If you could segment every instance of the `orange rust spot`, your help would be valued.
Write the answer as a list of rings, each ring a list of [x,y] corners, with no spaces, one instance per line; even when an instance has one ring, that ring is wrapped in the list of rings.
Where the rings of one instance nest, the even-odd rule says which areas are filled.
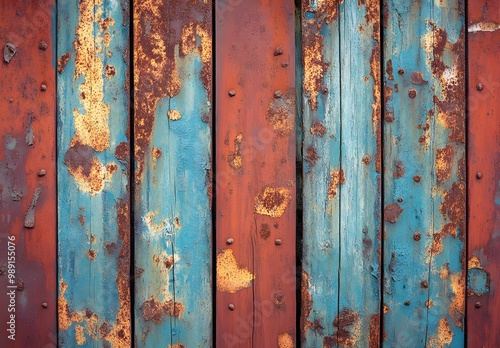
[[[450,315],[454,322],[458,327],[463,327],[463,320],[465,312],[466,290],[466,280],[465,273],[459,272],[450,275],[450,285],[453,295],[450,305],[449,310]]]
[[[167,112],[167,116],[170,120],[175,121],[181,119],[182,116],[179,110],[168,110]]]
[[[404,165],[402,161],[398,160],[397,159],[394,163],[395,168],[393,173],[393,177],[396,178],[400,178],[404,176],[406,171]]]
[[[458,236],[457,235],[457,227],[455,223],[447,223],[442,229],[439,233],[434,233],[433,236],[433,242],[431,246],[429,251],[432,255],[436,255],[443,251],[443,246],[442,239],[449,235],[451,235],[454,237]]]
[[[106,75],[109,79],[110,78],[116,75],[116,70],[114,66],[110,65],[106,65],[105,67]]]
[[[295,344],[292,336],[288,333],[282,333],[278,335],[278,341],[277,339],[278,347],[279,348],[295,348]]]
[[[392,59],[389,59],[387,62],[386,71],[388,75],[388,80],[394,80],[393,71]]]
[[[96,253],[97,254],[96,250],[90,249],[87,253],[87,258],[88,256],[89,260],[94,261],[96,257]]]
[[[444,148],[436,150],[436,174],[438,181],[444,181],[450,178],[452,173],[452,161],[454,154],[453,150],[452,145],[448,145]]]
[[[319,158],[317,151],[313,146],[309,146],[306,151],[307,155],[305,158],[306,161],[313,167],[315,166],[316,162]]]
[[[295,122],[295,100],[294,91],[290,91],[278,99],[274,98],[269,104],[266,114],[266,119],[270,122],[272,126],[274,131],[280,136],[287,136],[293,131]]]
[[[387,221],[391,223],[396,223],[403,210],[397,203],[387,205],[384,209],[384,220]]]
[[[427,84],[428,82],[423,79],[423,76],[421,72],[412,72],[411,77],[410,79],[412,83],[418,85]]]
[[[152,151],[152,159],[154,164],[156,164],[158,157],[159,159],[162,155],[162,151],[158,148],[153,148]]]
[[[266,215],[275,218],[281,217],[284,213],[291,199],[291,195],[290,190],[284,187],[265,187],[263,191],[255,197],[254,212],[262,215]]]
[[[425,305],[427,308],[431,308],[433,304],[433,301],[431,300],[427,300],[425,301]]]
[[[243,139],[243,135],[240,131],[240,133],[238,133],[234,139],[234,151],[232,152],[228,155],[228,164],[234,169],[239,169],[241,168],[243,164],[243,160],[241,154],[241,146]]]
[[[379,348],[380,346],[380,315],[378,314],[373,314],[370,319],[369,336],[369,348]]]
[[[302,303],[300,320],[301,334],[302,340],[305,340],[305,337],[308,330],[311,329],[315,331],[320,334],[322,333],[324,328],[318,320],[312,322],[308,320],[311,313],[311,309],[313,301],[309,291],[310,284],[309,280],[309,276],[306,271],[302,270],[301,295],[301,305]]]
[[[366,165],[369,165],[371,162],[371,156],[368,154],[367,154],[362,158],[362,162]]]
[[[184,345],[177,343],[178,344],[170,345],[169,344],[169,348],[185,348]]]
[[[68,62],[71,56],[69,52],[67,52],[59,58],[57,63],[58,69],[57,69],[59,73],[63,73],[66,65]]]
[[[310,133],[313,135],[317,135],[321,137],[323,137],[327,131],[325,126],[320,122],[314,122],[311,127],[310,129]]]
[[[359,317],[359,313],[346,308],[344,308],[336,318],[333,322],[333,326],[337,329],[336,334],[329,336],[324,337],[323,342],[323,346],[326,348],[330,348],[335,346],[346,347],[356,347],[358,342],[357,342],[361,334],[361,322]]]
[[[480,269],[484,269],[482,268],[480,260],[476,256],[472,256],[468,261],[468,269],[475,269],[473,268]]]
[[[339,170],[335,170],[330,173],[330,182],[328,190],[328,200],[332,200],[336,197],[338,185],[342,184],[345,182],[345,178],[344,171],[341,169],[337,169]]]
[[[84,225],[85,223],[85,218],[81,213],[78,218],[79,221],[81,225]]]
[[[239,266],[232,250],[226,249],[217,253],[216,278],[217,290],[223,292],[230,293],[234,293],[244,288],[247,288],[251,286],[251,282],[254,278],[254,275],[245,268]]]
[[[453,333],[448,322],[446,318],[440,318],[439,325],[437,330],[437,334],[432,336],[429,341],[429,347],[434,348],[443,348],[451,344],[453,339]]]
[[[156,301],[152,296],[151,298],[143,303],[140,308],[143,317],[145,321],[151,320],[158,325],[166,315],[173,317],[180,318],[180,317],[184,310],[184,307],[182,303],[171,301],[173,300],[168,300],[161,302]]]
[[[164,258],[163,263],[166,269],[171,269],[174,263],[174,256],[170,255],[169,255]]]
[[[84,334],[84,329],[82,326],[78,325],[76,325],[75,328],[75,338],[77,345],[83,345],[88,342],[87,341]]]
[[[389,308],[387,304],[384,303],[383,306],[383,313],[386,314],[389,312]]]

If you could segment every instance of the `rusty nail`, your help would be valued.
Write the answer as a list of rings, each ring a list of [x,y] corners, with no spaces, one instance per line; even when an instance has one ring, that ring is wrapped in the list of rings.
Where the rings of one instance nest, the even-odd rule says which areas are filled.
[[[46,172],[44,169],[42,169],[38,172],[38,176],[41,177],[45,176]]]
[[[427,280],[423,280],[421,283],[421,286],[424,288],[428,288],[429,284],[428,286],[428,282]]]
[[[403,202],[403,198],[402,197],[398,197],[397,201],[399,202]]]
[[[281,245],[282,243],[281,239],[276,239],[275,241],[275,245]]]
[[[404,304],[405,306],[409,306],[410,305],[410,301],[405,301]]]
[[[44,51],[46,50],[48,46],[46,42],[42,40],[43,41],[40,41],[39,45],[39,49]]]
[[[281,66],[283,67],[287,67],[288,66],[288,62],[282,62]]]
[[[233,244],[234,240],[233,238],[229,238],[226,240],[226,244],[229,245]]]
[[[400,75],[403,75],[405,73],[404,69],[400,68],[398,71],[399,76]]]
[[[234,303],[233,305],[232,303],[228,305],[228,307],[232,312],[235,308]]]
[[[12,103],[13,103],[13,99],[9,99],[9,102]]]
[[[48,306],[47,302],[43,302],[42,305],[43,308],[48,308]]]
[[[478,179],[482,179],[482,173],[481,172],[477,172],[476,174],[476,178]]]
[[[42,84],[40,88],[41,88],[41,91],[46,91],[47,87],[45,84]]]
[[[421,238],[421,234],[419,233],[415,233],[413,237],[415,241],[419,241]]]
[[[484,87],[482,83],[478,83],[476,87],[478,91],[482,91]]]
[[[279,46],[275,48],[274,54],[275,56],[279,56],[279,55],[283,54],[283,48],[280,46]]]
[[[419,182],[421,181],[421,177],[417,175],[413,177],[413,180],[418,183]]]
[[[411,90],[409,90],[408,95],[411,98],[415,98],[417,94],[417,91],[413,89]]]
[[[228,94],[230,97],[234,97],[236,95],[236,91],[232,89],[230,90],[229,90]]]
[[[279,90],[278,90],[274,92],[274,98],[278,99],[282,97],[282,92]]]
[[[476,302],[475,304],[475,308],[481,308],[482,304],[481,306],[481,302]]]

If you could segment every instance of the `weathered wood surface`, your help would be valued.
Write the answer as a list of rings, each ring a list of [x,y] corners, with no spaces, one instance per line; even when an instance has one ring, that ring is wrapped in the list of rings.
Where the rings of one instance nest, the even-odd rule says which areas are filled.
[[[216,347],[265,347],[269,346],[290,347],[295,346],[296,308],[295,249],[296,238],[295,144],[295,61],[294,2],[290,0],[264,1],[238,1],[230,7],[227,1],[217,0],[216,5],[216,188]]]
[[[133,2],[134,48],[134,127],[135,191],[134,195],[135,257],[135,343],[137,347],[209,347],[212,341],[211,196],[212,192],[211,157],[212,83],[212,3],[206,0],[182,1],[168,0],[155,2],[138,0]]]
[[[302,4],[302,34],[303,78],[304,190],[303,259],[301,325],[303,345],[307,347],[318,346],[378,346],[380,327],[380,228],[381,224],[380,191],[381,82],[380,77],[380,36],[379,3],[374,1],[360,6],[352,1],[327,7],[324,3],[314,5],[312,1],[305,0]]]
[[[46,1],[0,2],[0,161],[0,318],[1,324],[0,347],[55,347],[57,342],[56,313],[57,305],[56,262],[56,190],[55,73],[54,61],[55,49],[55,30],[54,1]]]
[[[384,318],[385,346],[459,346],[464,345],[465,263],[465,101],[464,10],[460,1],[438,1],[404,2],[388,1],[384,10],[385,100],[384,131],[384,279]]]
[[[129,80],[128,73],[129,25],[128,2],[115,0],[79,1],[59,0],[58,5],[57,41],[58,125],[58,199],[59,321],[59,342],[61,346],[99,346],[126,347],[132,344],[129,275],[130,271],[129,170]]]
[[[468,53],[469,89],[468,104],[469,118],[468,141],[468,202],[469,212],[468,231],[469,235],[468,254],[468,277],[467,322],[469,347],[500,347],[500,341],[500,284],[500,161],[500,66],[498,62],[500,51],[500,3],[496,1],[469,1],[468,14]]]

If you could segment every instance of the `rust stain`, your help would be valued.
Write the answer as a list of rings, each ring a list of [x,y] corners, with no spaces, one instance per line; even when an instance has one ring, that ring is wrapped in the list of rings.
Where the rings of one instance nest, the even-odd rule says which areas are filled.
[[[454,156],[453,146],[449,144],[444,148],[436,150],[436,174],[438,181],[442,182],[450,178],[452,173],[452,160]]]
[[[116,72],[116,68],[114,66],[110,65],[106,65],[105,67],[106,75],[109,79],[110,78],[114,76],[115,76]]]
[[[89,260],[94,261],[96,257],[97,253],[96,250],[92,249],[89,249],[87,252],[87,258],[88,256]]]
[[[413,84],[420,85],[427,84],[428,82],[423,79],[423,76],[421,72],[412,72],[410,79]]]
[[[97,157],[94,157],[94,153],[91,147],[87,145],[83,145],[79,143],[74,143],[67,151],[65,155],[64,162],[68,167],[68,171],[74,178],[79,189],[92,195],[94,195],[101,192],[104,188],[105,183],[111,181],[111,178],[116,168],[112,166],[104,166]]]
[[[461,180],[458,184],[454,182],[449,190],[445,192],[443,201],[440,207],[440,211],[444,218],[450,220],[455,226],[457,228],[461,231],[463,236],[465,229],[465,184]]]
[[[308,320],[311,313],[312,304],[313,302],[312,297],[309,292],[310,283],[309,276],[306,271],[302,270],[301,295],[301,308],[300,325],[301,331],[302,341],[305,341],[305,337],[308,330],[311,329],[320,334],[322,334],[324,328],[318,320],[312,322]]]
[[[326,127],[320,122],[314,122],[311,127],[310,129],[310,133],[313,135],[317,135],[321,137],[323,137],[326,133]]]
[[[263,191],[255,197],[254,212],[258,214],[265,215],[275,218],[281,217],[284,213],[292,197],[291,196],[290,190],[284,187],[265,187]]]
[[[345,175],[343,170],[341,169],[337,169],[339,170],[335,170],[330,173],[330,182],[328,190],[328,200],[332,200],[336,197],[337,193],[337,189],[339,185],[344,183],[345,181]]]
[[[446,236],[451,235],[454,237],[458,236],[457,235],[456,231],[457,227],[454,223],[449,223],[444,226],[443,227],[440,232],[436,233],[433,234],[433,242],[431,246],[429,251],[432,255],[436,255],[443,251],[443,245],[442,241]]]
[[[169,344],[169,348],[185,348],[184,345],[177,343],[178,344],[170,345]]]
[[[243,268],[239,266],[232,250],[226,249],[217,253],[216,272],[216,282],[218,291],[229,293],[234,293],[242,289],[250,287],[252,281],[255,277],[247,268]]]
[[[170,120],[174,121],[178,120],[182,118],[182,116],[179,110],[168,110],[167,112],[167,116]]]
[[[361,323],[359,313],[346,308],[344,308],[336,318],[333,322],[333,325],[336,329],[336,334],[329,336],[324,337],[323,342],[323,347],[327,348],[331,348],[336,346],[341,347],[347,347],[349,348],[357,346],[357,341],[360,336]]]
[[[368,154],[367,154],[362,158],[362,162],[366,165],[368,165],[371,163],[371,159],[372,160],[370,155]]]
[[[460,272],[450,275],[450,286],[452,290],[453,294],[450,305],[449,310],[450,315],[454,322],[458,327],[463,327],[463,320],[465,313],[466,287],[466,282],[464,274]]]
[[[274,131],[280,136],[286,136],[290,134],[294,129],[295,119],[295,91],[290,91],[279,98],[274,98],[270,103],[266,112],[266,119],[270,122],[272,126]]]
[[[390,59],[387,61],[386,72],[388,75],[388,80],[394,80],[393,70],[392,59]]]
[[[140,308],[143,317],[145,321],[152,321],[158,325],[166,315],[173,317],[179,318],[184,311],[184,307],[182,303],[171,301],[173,300],[168,300],[161,302],[156,301],[153,297],[143,303]]]
[[[156,164],[158,157],[159,159],[162,155],[162,151],[158,148],[153,148],[152,151],[152,159],[154,164]]]
[[[382,146],[381,141],[382,143],[381,106],[382,99],[381,96],[382,92],[381,87],[380,58],[380,49],[379,26],[375,22],[373,25],[373,36],[377,43],[372,49],[370,60],[370,67],[371,71],[370,74],[373,80],[373,85],[372,122],[372,127],[376,137],[376,144],[377,152],[375,158],[375,168],[377,173],[381,173],[381,165],[382,157],[381,152]],[[368,14],[368,4],[367,6],[367,16]],[[378,7],[378,5],[373,5],[373,7]]]
[[[398,160],[397,159],[394,163],[395,168],[393,173],[393,177],[396,178],[400,178],[404,176],[406,171],[404,165],[402,161]]]
[[[396,223],[403,210],[397,203],[393,203],[386,206],[385,205],[384,212],[384,220],[389,222],[392,223]]]
[[[270,226],[267,224],[262,224],[259,233],[261,238],[265,240],[270,237],[271,233]]]
[[[305,160],[309,163],[311,167],[314,167],[316,163],[316,162],[319,158],[317,151],[313,146],[309,146],[306,151],[307,155],[306,154]]]
[[[228,157],[228,164],[234,169],[240,169],[243,165],[243,161],[241,153],[241,146],[243,139],[243,134],[240,132],[235,136],[234,141],[234,151],[229,154]]]
[[[77,345],[83,345],[88,342],[87,341],[84,334],[84,327],[80,325],[76,325],[75,328],[75,338]]]
[[[439,325],[437,330],[437,334],[431,337],[429,343],[429,347],[436,348],[443,348],[451,344],[453,339],[453,333],[448,322],[446,318],[440,318]]]
[[[277,343],[278,348],[295,348],[295,344],[292,336],[288,333],[282,333],[278,335],[278,338]]]
[[[370,317],[369,335],[369,348],[376,348],[380,347],[380,314],[375,314]]]
[[[308,96],[308,102],[311,110],[317,109],[318,105],[318,94],[325,89],[323,80],[331,63],[324,61],[323,52],[324,45],[321,30],[324,24],[328,24],[337,19],[339,13],[338,9],[343,0],[330,0],[318,1],[314,9],[312,5],[312,0],[302,0],[303,13],[307,12],[314,13],[314,19],[307,19],[303,14],[302,48],[304,72],[303,89]]]
[[[57,70],[59,73],[63,73],[66,66],[66,65],[71,57],[71,56],[70,52],[67,52],[58,59],[57,64]]]

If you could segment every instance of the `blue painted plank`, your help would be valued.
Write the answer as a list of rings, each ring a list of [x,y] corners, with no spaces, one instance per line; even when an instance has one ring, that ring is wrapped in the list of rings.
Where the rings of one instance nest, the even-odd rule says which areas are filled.
[[[129,346],[131,342],[130,295],[129,284],[130,227],[129,218],[128,110],[129,106],[128,87],[128,2],[114,0],[82,1],[78,2],[63,0],[58,2],[58,77],[58,203],[59,307],[59,339],[62,346],[94,346],[98,344],[117,347]]]
[[[463,12],[458,1],[430,1],[407,3],[388,1],[385,9],[386,27],[384,34],[385,58],[384,173],[384,215],[385,223],[384,266],[384,318],[386,338],[385,344],[389,346],[460,346],[464,344],[463,321],[465,291],[464,266],[463,262],[465,205],[464,188],[464,108],[465,92],[463,87],[464,73],[463,39]]]
[[[152,2],[134,1],[134,120],[135,192],[134,196],[135,256],[136,277],[135,284],[135,343],[137,347],[210,347],[212,338],[211,265],[211,108],[212,52],[211,2],[202,0],[190,1],[166,1]]]

